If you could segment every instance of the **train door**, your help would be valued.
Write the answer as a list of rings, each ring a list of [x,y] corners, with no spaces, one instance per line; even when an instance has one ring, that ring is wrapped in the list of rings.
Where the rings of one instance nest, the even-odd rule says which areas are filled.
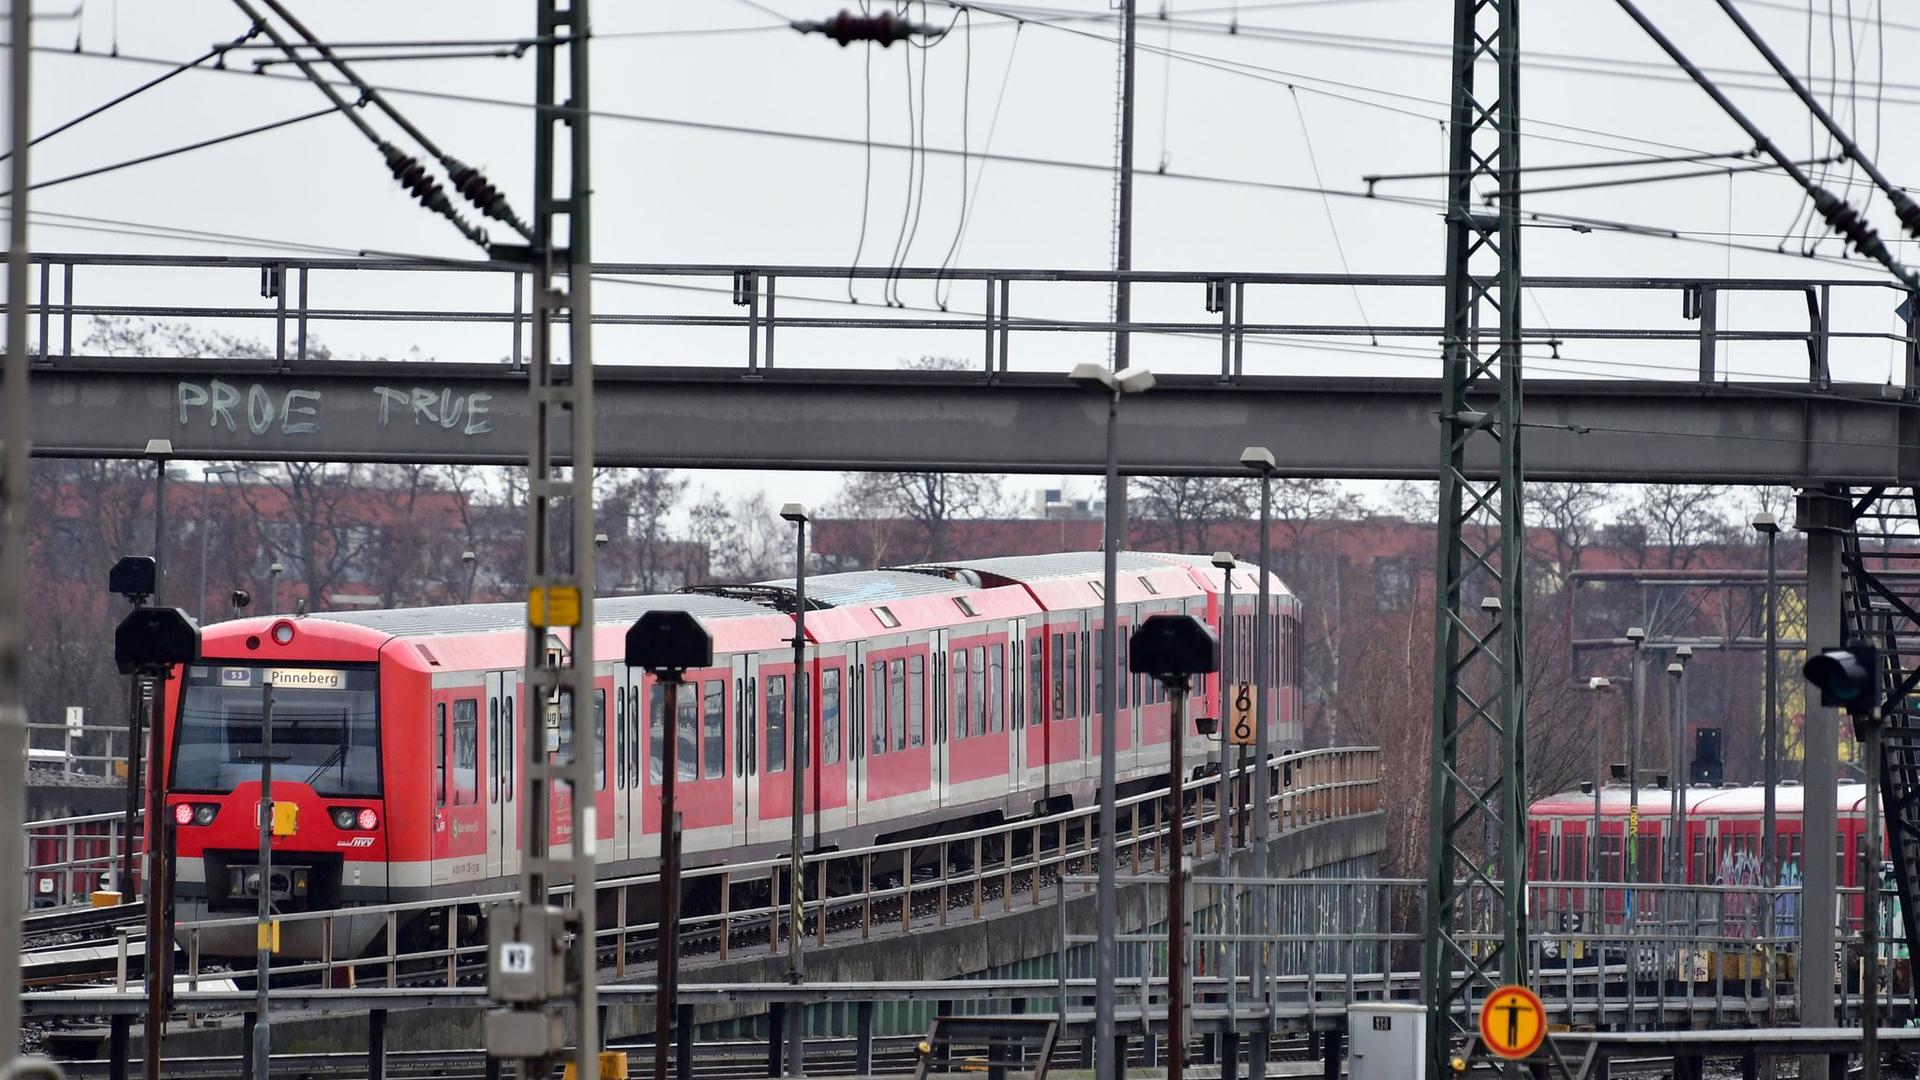
[[[933,806],[945,806],[952,799],[950,758],[951,724],[955,721],[950,706],[951,683],[949,674],[948,635],[947,630],[933,630],[930,641],[930,663],[932,685],[930,689],[931,721],[929,756],[931,775],[929,789]]]
[[[730,675],[733,695],[733,746],[731,774],[733,778],[732,832],[735,845],[746,845],[752,841],[756,817],[756,792],[758,756],[757,723],[758,708],[757,657],[749,653],[732,655]]]
[[[809,703],[810,787],[815,811],[822,830],[830,832],[845,827],[847,819],[849,762],[846,747],[845,717],[847,700],[846,671],[846,649],[836,645],[822,645],[811,665]]]
[[[507,876],[517,874],[520,866],[521,841],[518,807],[524,750],[523,737],[525,732],[520,672],[510,670],[498,673],[501,717],[500,764],[499,771],[501,793],[498,816],[499,829],[502,842],[500,848],[500,874]]]
[[[868,724],[869,702],[867,687],[866,652],[861,642],[853,641],[846,645],[846,666],[842,705],[845,729],[845,753],[847,777],[847,803],[846,820],[849,826],[860,824],[866,792],[866,771],[869,739]]]
[[[487,785],[487,876],[497,878],[504,875],[505,849],[512,834],[506,811],[511,805],[510,790],[505,790],[510,764],[503,755],[505,740],[503,724],[511,723],[510,714],[505,707],[505,672],[489,672],[486,676],[485,702]]]
[[[607,727],[603,736],[605,743],[604,782],[610,794],[611,814],[610,838],[601,856],[603,862],[616,862],[636,857],[643,831],[643,820],[633,812],[637,809],[633,802],[627,780],[626,766],[629,730],[627,718],[629,684],[635,673],[624,664],[617,663],[611,666],[611,688],[604,718]]]
[[[1000,676],[997,692],[1005,694],[1006,733],[1009,759],[1007,773],[1009,795],[1016,795],[1023,786],[1027,753],[1025,738],[1025,692],[1027,669],[1024,661],[1025,619],[1013,619],[1009,625],[1005,647],[1008,651],[1007,661]]]

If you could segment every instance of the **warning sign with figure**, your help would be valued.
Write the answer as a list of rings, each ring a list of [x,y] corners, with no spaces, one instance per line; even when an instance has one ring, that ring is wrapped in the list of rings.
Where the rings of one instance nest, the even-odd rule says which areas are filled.
[[[1232,745],[1253,746],[1256,742],[1256,724],[1253,685],[1249,680],[1234,683],[1231,697],[1229,715],[1229,741]]]
[[[1539,1048],[1547,1032],[1543,1006],[1538,996],[1525,986],[1509,985],[1500,988],[1487,997],[1481,1008],[1479,1029],[1482,1039],[1487,1048],[1500,1057],[1517,1060],[1529,1057]]]

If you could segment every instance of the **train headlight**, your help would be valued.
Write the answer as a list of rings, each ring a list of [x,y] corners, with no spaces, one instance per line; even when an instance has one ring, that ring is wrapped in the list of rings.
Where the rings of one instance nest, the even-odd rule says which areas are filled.
[[[357,816],[354,810],[348,807],[335,807],[331,813],[332,820],[338,829],[349,830],[355,828]]]
[[[344,831],[358,830],[363,831],[372,831],[379,825],[379,817],[376,811],[371,808],[359,808],[341,806],[330,808],[329,816],[336,827]]]
[[[271,630],[272,640],[277,644],[284,646],[291,643],[295,635],[294,626],[289,622],[284,622],[275,623]]]
[[[214,804],[199,804],[194,809],[194,823],[203,826],[210,825],[216,818],[218,811],[218,806]]]

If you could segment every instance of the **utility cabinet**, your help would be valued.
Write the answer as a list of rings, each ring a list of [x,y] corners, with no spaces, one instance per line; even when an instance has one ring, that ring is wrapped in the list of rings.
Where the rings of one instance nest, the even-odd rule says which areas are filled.
[[[1424,1005],[1408,1003],[1356,1002],[1348,1007],[1348,1039],[1350,1080],[1402,1080],[1420,1075],[1425,1042],[1426,1010]]]

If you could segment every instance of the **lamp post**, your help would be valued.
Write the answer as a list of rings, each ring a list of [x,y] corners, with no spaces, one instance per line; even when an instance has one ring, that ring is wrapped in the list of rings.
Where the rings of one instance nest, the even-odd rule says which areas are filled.
[[[1668,868],[1667,879],[1668,884],[1683,884],[1687,871],[1686,816],[1687,778],[1685,768],[1685,702],[1684,679],[1687,658],[1691,655],[1691,646],[1681,646],[1676,651],[1676,658],[1667,665],[1666,671],[1673,681],[1670,708],[1671,747],[1670,756],[1672,807],[1669,818]]]
[[[1590,830],[1589,880],[1602,880],[1600,873],[1600,848],[1599,843],[1602,813],[1602,791],[1607,773],[1605,748],[1604,723],[1596,719],[1594,725],[1595,751],[1595,765],[1592,818]],[[1587,689],[1600,697],[1613,691],[1612,681],[1606,677],[1593,677],[1588,680]],[[1593,712],[1597,718],[1598,706],[1597,700]]]
[[[1766,538],[1767,551],[1765,651],[1765,715],[1763,733],[1763,750],[1764,790],[1763,794],[1762,863],[1763,884],[1770,887],[1778,884],[1777,817],[1777,789],[1779,782],[1779,764],[1777,738],[1777,583],[1776,539],[1780,529],[1777,518],[1772,513],[1760,512],[1751,517],[1750,526]]]
[[[1623,858],[1622,881],[1633,881],[1638,868],[1637,845],[1639,830],[1641,780],[1639,763],[1644,705],[1643,653],[1646,634],[1644,627],[1634,626],[1628,629],[1625,635],[1633,647],[1631,666],[1632,700],[1627,752],[1628,762],[1629,812]],[[1634,889],[1626,891],[1628,916],[1633,915]]]
[[[789,765],[791,776],[791,839],[789,877],[789,981],[797,985],[805,980],[802,939],[804,935],[804,870],[803,855],[804,821],[804,777],[808,744],[805,732],[809,710],[805,664],[805,589],[806,527],[811,515],[801,503],[783,504],[779,516],[795,525],[796,547],[794,633],[792,640],[794,657],[791,699],[791,751]],[[798,1003],[790,1009],[787,1020],[788,1076],[804,1076],[804,1030],[806,1015],[804,1004]]]
[[[1125,1065],[1115,1041],[1116,862],[1115,829],[1116,816],[1117,636],[1117,558],[1126,530],[1125,490],[1118,473],[1118,407],[1122,395],[1143,392],[1154,386],[1154,375],[1144,368],[1126,367],[1115,372],[1093,362],[1076,365],[1070,376],[1074,383],[1106,394],[1105,457],[1106,526],[1103,541],[1103,616],[1100,653],[1101,723],[1098,829],[1099,834],[1096,967],[1096,1080],[1121,1080]]]
[[[463,550],[460,557],[464,567],[465,577],[465,585],[462,602],[467,604],[472,602],[477,561],[477,555],[474,550]]]
[[[199,526],[201,543],[198,592],[196,607],[198,620],[203,626],[206,620],[205,611],[209,542],[211,527],[208,497],[212,478],[218,476],[239,475],[239,468],[207,466],[202,469],[202,485],[201,516]]]
[[[1231,552],[1222,550],[1212,554],[1211,564],[1222,572],[1223,594],[1220,622],[1221,659],[1219,685],[1223,716],[1222,731],[1230,730],[1230,718],[1233,711],[1233,688],[1230,663],[1233,596],[1233,574],[1237,561]],[[1230,875],[1231,824],[1233,801],[1232,739],[1223,736],[1220,744],[1218,769],[1220,782],[1216,800],[1218,821],[1217,840],[1221,876]]]
[[[266,614],[270,616],[277,614],[278,600],[277,579],[284,572],[285,568],[281,562],[275,561],[268,566],[270,583]]]
[[[143,455],[155,461],[155,489],[154,500],[155,512],[153,553],[156,564],[155,590],[152,600],[153,606],[161,606],[163,602],[165,563],[164,549],[168,460],[173,456],[173,448],[170,440],[162,438],[148,439]]]
[[[1240,455],[1240,464],[1259,476],[1258,592],[1253,627],[1253,669],[1255,720],[1252,797],[1252,877],[1263,880],[1267,877],[1270,805],[1269,724],[1270,641],[1271,625],[1270,571],[1271,477],[1277,460],[1266,446],[1247,446]],[[1256,930],[1263,936],[1270,932],[1274,892],[1267,890],[1259,907]],[[1270,1029],[1264,1025],[1255,1033],[1252,1053],[1264,1062],[1269,1051]],[[1264,950],[1254,950],[1252,978],[1255,989],[1264,986],[1266,970]]]

